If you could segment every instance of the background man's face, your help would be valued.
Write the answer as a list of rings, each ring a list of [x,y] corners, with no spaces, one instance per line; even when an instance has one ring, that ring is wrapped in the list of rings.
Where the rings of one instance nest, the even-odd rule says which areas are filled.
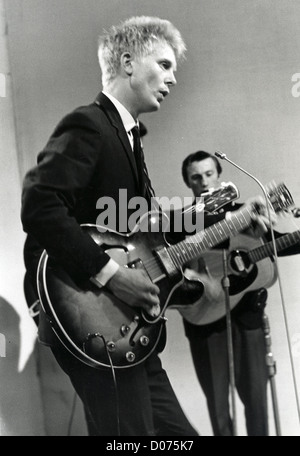
[[[190,164],[187,168],[187,177],[188,185],[192,190],[195,196],[198,197],[204,192],[205,192],[212,188],[217,188],[219,185],[219,177],[216,166],[215,161],[211,158],[207,158],[200,161],[195,161]]]

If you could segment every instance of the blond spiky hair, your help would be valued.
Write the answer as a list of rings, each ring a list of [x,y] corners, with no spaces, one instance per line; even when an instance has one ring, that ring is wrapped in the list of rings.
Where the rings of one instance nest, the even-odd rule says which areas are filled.
[[[154,44],[158,42],[164,42],[170,45],[178,62],[184,58],[186,47],[180,33],[170,21],[154,17],[141,16],[139,17],[132,17],[122,22],[118,26],[113,26],[99,38],[98,57],[100,66],[102,73],[102,83],[104,87],[115,78],[120,64],[120,57],[124,52],[128,51],[137,56],[144,56],[152,52]]]

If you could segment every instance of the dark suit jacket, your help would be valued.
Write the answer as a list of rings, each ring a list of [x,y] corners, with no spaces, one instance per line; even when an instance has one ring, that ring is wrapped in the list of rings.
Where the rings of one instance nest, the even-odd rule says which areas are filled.
[[[64,117],[55,129],[45,147],[38,156],[38,165],[25,175],[23,187],[21,216],[24,229],[28,234],[24,249],[24,259],[27,271],[27,276],[33,288],[36,288],[36,272],[39,259],[43,249],[47,250],[48,255],[53,257],[69,272],[82,279],[88,279],[98,273],[110,258],[92,239],[89,235],[81,230],[80,224],[85,223],[96,224],[100,212],[96,207],[99,197],[110,197],[115,201],[117,214],[119,213],[119,189],[127,189],[127,201],[136,196],[145,196],[146,182],[139,183],[134,157],[126,132],[118,112],[112,103],[104,94],[100,93],[95,102],[87,106],[80,107]]]
[[[39,258],[41,248],[46,248],[48,253],[60,261],[66,268],[75,267],[81,274],[88,278],[96,274],[107,262],[109,258],[95,243],[90,236],[82,232],[79,226],[82,222],[95,224],[100,211],[96,209],[97,200],[105,195],[114,199],[118,214],[119,198],[119,189],[127,189],[127,200],[142,193],[139,187],[134,158],[127,135],[118,112],[108,98],[100,93],[95,103],[77,109],[63,118],[54,131],[44,149],[38,156],[38,165],[25,176],[23,188],[22,205],[22,220],[24,229],[29,235],[25,245],[25,263],[29,270],[36,269],[36,253]]]

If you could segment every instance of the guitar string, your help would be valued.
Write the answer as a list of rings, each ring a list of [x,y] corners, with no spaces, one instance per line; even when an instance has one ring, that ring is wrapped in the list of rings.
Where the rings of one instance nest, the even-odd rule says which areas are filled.
[[[201,249],[209,249],[221,242],[229,235],[231,234],[234,229],[239,231],[249,225],[249,221],[245,216],[244,211],[250,216],[250,212],[247,208],[242,211],[241,210],[239,214],[244,220],[245,225],[242,224],[238,215],[235,216],[236,221],[240,224],[240,230],[238,227],[234,226],[234,222],[230,224],[224,220],[208,228],[204,232],[197,233],[190,238],[192,241],[189,246],[189,256],[184,257],[184,262],[193,259],[194,255],[190,256],[192,250],[191,246],[194,247],[195,253],[199,255]],[[187,245],[187,239],[174,245],[169,246],[168,249],[172,253],[174,249],[177,252],[175,258],[179,257],[181,261],[183,255],[182,252],[185,252],[185,248],[183,247]],[[223,229],[224,225],[226,227],[227,231]],[[216,234],[222,235],[218,238]],[[213,239],[211,235],[213,235],[215,239]]]
[[[276,240],[276,245],[277,243],[278,250],[282,250],[291,246],[292,245],[297,243],[300,239],[300,230],[297,230],[297,231],[293,233],[289,233]],[[256,248],[247,253],[249,254],[248,255],[256,261],[258,261],[263,258],[274,254],[272,243],[268,243],[268,244],[263,245]],[[264,253],[267,252],[267,254]]]
[[[235,214],[234,221],[233,219],[231,225],[224,221],[220,222],[205,230],[205,234],[208,239],[207,245],[205,245],[205,235],[201,232],[193,236],[192,235],[193,241],[187,246],[186,240],[174,245],[169,246],[168,251],[170,258],[178,269],[186,262],[194,258],[195,254],[198,255],[204,250],[209,249],[221,242],[224,238],[224,236],[232,235],[234,233],[234,229],[240,231],[248,225],[251,219],[251,212],[246,208],[240,211],[238,215]],[[151,278],[154,279],[161,275],[161,268],[157,261],[157,259],[152,257],[153,258],[147,259],[143,262]],[[198,240],[199,236],[204,237],[196,243],[194,240]],[[250,220],[245,215],[245,211],[249,218],[250,215]],[[257,254],[260,254],[258,247]],[[218,238],[218,233],[220,234],[220,238]],[[227,230],[224,230],[224,225]],[[236,226],[238,223],[239,227]]]
[[[205,245],[205,235],[201,232],[192,236],[193,241],[199,239],[199,241],[191,243],[194,248],[196,255],[200,254],[203,250],[211,248],[221,242],[225,236],[232,234],[232,227],[239,231],[245,228],[249,223],[251,219],[251,212],[246,208],[243,210],[239,211],[239,214],[235,214],[232,219],[232,223],[230,224],[225,220],[214,225],[205,230],[206,237],[209,239],[208,246]],[[184,263],[189,261],[195,257],[194,253],[190,247],[187,253],[184,247],[186,244],[186,240],[168,247],[168,253],[176,267],[179,269]],[[157,258],[153,258],[146,259],[143,263],[150,276],[154,279],[158,276],[156,274],[161,275],[161,270],[158,265],[156,259]],[[250,216],[250,220],[246,218],[245,213]],[[239,224],[240,230],[236,225],[237,222]],[[228,232],[222,228],[225,226]],[[204,239],[200,240],[199,238],[204,236]],[[218,238],[218,233],[220,234],[220,238]],[[215,239],[210,236],[213,235]],[[243,225],[241,218],[244,222]]]

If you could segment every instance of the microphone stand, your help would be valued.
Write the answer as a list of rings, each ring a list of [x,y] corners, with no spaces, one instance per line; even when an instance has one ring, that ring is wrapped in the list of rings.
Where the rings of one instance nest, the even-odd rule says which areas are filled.
[[[258,184],[262,191],[265,197],[268,214],[268,217],[270,221],[270,229],[272,241],[274,256],[275,263],[277,271],[279,287],[281,297],[282,307],[285,325],[286,334],[287,338],[290,362],[291,366],[293,383],[297,409],[298,413],[298,419],[300,424],[300,409],[295,372],[295,369],[293,360],[291,343],[289,335],[287,318],[285,302],[284,300],[283,291],[280,274],[278,263],[278,258],[274,232],[271,221],[270,206],[268,196],[264,186],[257,178],[235,163],[227,158],[226,154],[216,150],[215,154],[218,158],[223,159],[227,161],[254,180]]]
[[[223,249],[223,260],[224,276],[222,280],[222,284],[224,291],[225,296],[226,316],[227,339],[228,357],[229,369],[230,389],[230,393],[232,409],[233,436],[237,436],[236,414],[235,395],[235,381],[234,358],[232,336],[231,316],[230,299],[229,289],[230,287],[230,280],[228,274],[228,263],[227,258],[226,249]]]
[[[277,436],[281,436],[281,432],[279,416],[277,397],[276,390],[275,378],[276,370],[276,362],[274,359],[271,346],[271,342],[270,327],[268,317],[264,311],[263,320],[263,327],[265,336],[266,354],[266,363],[268,370],[268,376],[270,381],[272,398],[273,408],[275,423],[276,432]]]

